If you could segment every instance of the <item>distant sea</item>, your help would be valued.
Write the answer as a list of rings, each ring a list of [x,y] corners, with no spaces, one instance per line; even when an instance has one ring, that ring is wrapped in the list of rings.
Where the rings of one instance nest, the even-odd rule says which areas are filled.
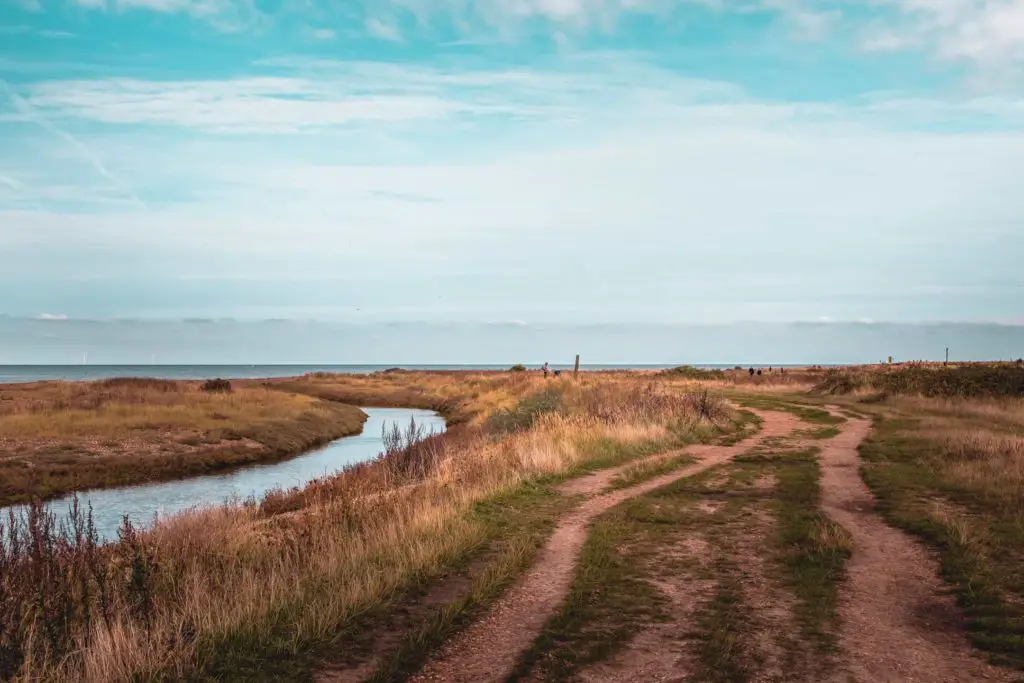
[[[214,378],[237,379],[253,379],[298,376],[313,372],[367,374],[395,367],[411,370],[507,370],[511,364],[477,365],[439,365],[435,364],[393,365],[368,365],[342,364],[338,365],[0,365],[0,384],[22,383],[46,380],[99,380],[117,377],[143,377],[167,379],[207,379]],[[615,365],[581,364],[581,370],[636,369],[660,369],[674,367],[679,364],[649,364]],[[554,369],[571,369],[571,365],[551,364]],[[698,365],[704,368],[733,367],[724,365]],[[540,366],[527,366],[538,370]]]

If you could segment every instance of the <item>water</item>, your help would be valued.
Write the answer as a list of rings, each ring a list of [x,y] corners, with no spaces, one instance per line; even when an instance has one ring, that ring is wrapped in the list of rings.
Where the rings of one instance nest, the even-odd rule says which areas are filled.
[[[236,379],[254,379],[298,376],[312,372],[323,372],[353,374],[366,374],[396,367],[392,365],[343,365],[0,365],[0,384],[22,383],[47,380],[97,380],[115,377],[145,377],[165,379],[189,379],[198,380],[215,378]],[[468,365],[433,365],[420,364],[400,366],[409,370],[457,370],[464,371],[507,370],[512,364]],[[662,369],[675,366],[673,364],[653,365],[634,364],[607,365],[583,364],[581,370],[642,369]],[[552,369],[571,370],[571,364],[551,364]],[[732,365],[698,365],[703,368],[726,368]],[[539,369],[538,365],[530,369]]]
[[[166,516],[192,508],[217,505],[253,496],[259,498],[270,489],[302,486],[313,480],[338,471],[347,465],[370,460],[383,451],[382,426],[396,423],[404,429],[412,418],[428,432],[441,433],[445,428],[444,418],[432,411],[398,408],[362,408],[369,417],[361,434],[337,440],[322,448],[288,460],[271,464],[249,466],[223,474],[134,486],[78,492],[83,509],[91,502],[97,531],[103,540],[115,540],[123,516],[127,514],[135,526],[146,527],[159,516]],[[48,508],[60,516],[68,511],[73,495],[48,502]],[[21,506],[15,506],[15,512],[22,511]],[[6,508],[0,514],[6,520]]]

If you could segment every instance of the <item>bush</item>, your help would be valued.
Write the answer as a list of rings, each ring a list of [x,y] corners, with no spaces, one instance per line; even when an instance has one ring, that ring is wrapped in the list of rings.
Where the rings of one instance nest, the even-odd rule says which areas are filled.
[[[513,365],[510,369],[510,372],[524,372],[528,369],[522,364],[515,364],[517,365]]]
[[[205,392],[211,392],[228,393],[232,391],[232,384],[227,380],[218,378],[206,380],[201,386],[201,390]]]
[[[548,389],[523,398],[514,408],[495,412],[485,421],[485,426],[488,432],[502,434],[528,429],[533,426],[538,418],[544,414],[559,411],[562,407],[562,391],[558,389]]]
[[[723,370],[717,369],[702,369],[687,365],[684,365],[664,371],[664,374],[672,377],[699,380],[718,380],[726,378]]]
[[[916,366],[903,367],[876,373],[830,370],[816,388],[820,392],[836,394],[849,393],[859,388],[868,388],[880,391],[884,395],[920,395],[928,397],[961,397],[965,398],[986,397],[1024,396],[1024,367],[1006,363],[996,364],[975,364],[956,367],[938,367]]]

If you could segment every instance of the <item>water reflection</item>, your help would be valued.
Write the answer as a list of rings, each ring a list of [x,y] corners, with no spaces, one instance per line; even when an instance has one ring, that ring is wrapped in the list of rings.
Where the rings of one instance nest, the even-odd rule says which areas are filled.
[[[383,450],[382,428],[397,423],[403,430],[412,418],[428,432],[440,433],[445,429],[444,419],[432,411],[398,408],[363,408],[369,417],[361,434],[340,439],[322,448],[282,462],[250,466],[223,474],[127,487],[79,492],[79,499],[84,510],[91,502],[95,526],[102,540],[115,540],[123,515],[128,515],[134,525],[147,526],[159,516],[171,515],[190,508],[215,505],[252,496],[258,498],[270,489],[302,486],[313,480],[333,473],[348,465],[372,459]],[[59,516],[64,515],[71,506],[72,495],[49,502],[48,508]],[[2,513],[6,519],[6,509]]]

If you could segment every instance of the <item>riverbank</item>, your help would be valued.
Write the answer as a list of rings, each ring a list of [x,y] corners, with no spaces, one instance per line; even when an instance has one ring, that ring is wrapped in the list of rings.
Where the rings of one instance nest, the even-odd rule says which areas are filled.
[[[0,386],[0,507],[38,498],[49,499],[77,490],[114,487],[214,473],[245,465],[279,461],[345,436],[359,433],[367,416],[356,407],[269,389],[258,385],[231,386],[229,390],[203,391],[203,383],[146,379],[114,379],[95,382],[50,382]]]
[[[7,654],[7,677],[30,667],[36,677],[49,680],[180,679],[252,680],[257,671],[264,680],[347,643],[361,648],[361,619],[390,608],[399,595],[426,586],[473,559],[499,537],[519,559],[528,559],[527,547],[500,518],[481,519],[484,502],[528,495],[529,491],[588,469],[620,463],[683,443],[708,439],[734,426],[728,409],[712,397],[663,391],[640,377],[548,381],[510,375],[488,379],[453,376],[381,379],[381,384],[431,386],[467,408],[488,403],[507,406],[488,410],[463,428],[422,440],[397,435],[388,441],[384,457],[296,490],[276,492],[257,502],[185,514],[163,521],[147,533],[124,529],[122,541],[98,550],[90,544],[87,521],[70,547],[44,524],[19,528],[9,545],[26,549],[7,558],[0,593],[10,597],[4,628],[19,651]],[[49,646],[29,636],[40,628],[54,631]],[[56,568],[43,583],[34,568],[40,561]]]

